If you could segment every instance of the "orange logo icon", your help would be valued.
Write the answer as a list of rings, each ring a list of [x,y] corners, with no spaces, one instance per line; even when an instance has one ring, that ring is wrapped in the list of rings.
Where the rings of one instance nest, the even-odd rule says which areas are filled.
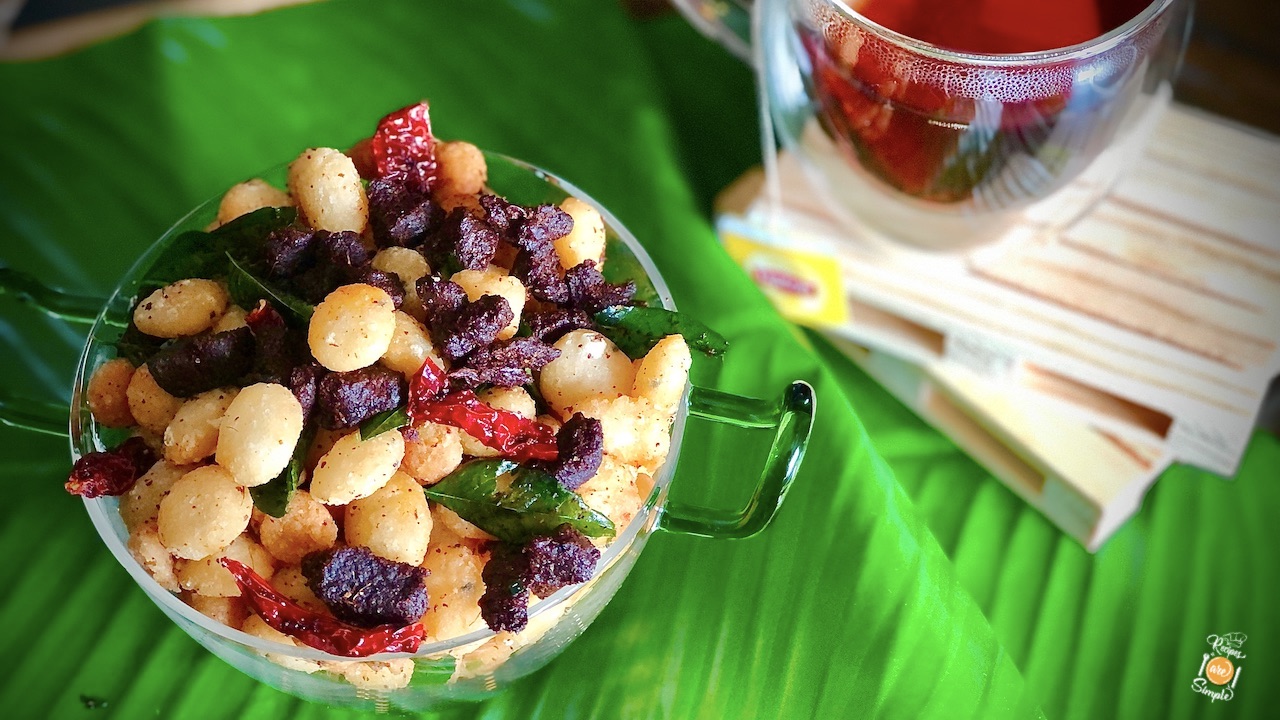
[[[1235,669],[1231,661],[1224,657],[1218,656],[1209,660],[1205,668],[1205,676],[1211,683],[1221,686],[1229,683],[1235,674]]]

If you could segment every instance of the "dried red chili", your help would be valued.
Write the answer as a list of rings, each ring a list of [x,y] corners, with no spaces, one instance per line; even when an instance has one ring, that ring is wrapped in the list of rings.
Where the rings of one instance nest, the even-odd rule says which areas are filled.
[[[361,657],[384,652],[416,652],[425,636],[424,628],[420,623],[404,626],[385,625],[367,629],[348,624],[331,617],[302,607],[270,586],[264,579],[242,563],[228,558],[221,558],[218,562],[232,573],[248,606],[271,627],[302,642],[310,647],[343,657]]]
[[[285,328],[285,321],[278,311],[264,300],[260,300],[258,306],[246,314],[245,319],[246,324],[256,333],[266,328]]]
[[[88,453],[77,460],[64,486],[68,493],[87,498],[97,498],[105,495],[118,496],[130,490],[140,476],[150,469],[157,460],[156,453],[139,437],[132,437],[110,451]]]
[[[370,146],[379,178],[399,175],[415,181],[423,190],[430,190],[436,179],[438,169],[435,153],[435,140],[431,131],[428,104],[424,101],[390,113],[380,121],[371,139]]]
[[[427,359],[410,384],[407,414],[414,425],[429,422],[460,428],[487,446],[518,462],[537,460],[551,461],[559,457],[555,431],[543,424],[508,411],[497,409],[479,400],[472,390],[458,391],[439,397],[447,382],[446,374],[431,359]]]
[[[407,408],[410,418],[415,417],[415,408],[438,399],[448,382],[447,376],[443,369],[430,358],[426,358],[417,373],[411,378]]]

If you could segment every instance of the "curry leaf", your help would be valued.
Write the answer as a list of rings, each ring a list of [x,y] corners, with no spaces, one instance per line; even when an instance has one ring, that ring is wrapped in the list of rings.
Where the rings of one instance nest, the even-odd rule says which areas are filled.
[[[359,425],[361,440],[367,440],[389,430],[394,430],[408,425],[410,421],[406,407],[399,407],[376,414]]]
[[[592,509],[575,493],[564,488],[550,475],[542,471],[520,466],[508,460],[477,460],[466,464],[436,484],[423,489],[428,498],[447,507],[469,522],[502,540],[519,544],[538,536],[550,535],[561,525],[568,524],[590,538],[614,536],[614,527],[608,518]],[[503,476],[509,476],[510,483],[500,482]]]
[[[600,269],[606,281],[615,285],[631,281],[636,285],[634,300],[637,305],[660,306],[661,299],[648,274],[647,270],[627,245],[613,237],[608,237],[606,255],[608,262]]]
[[[263,512],[273,517],[283,517],[286,512],[289,502],[299,486],[307,454],[314,435],[314,428],[305,428],[301,434],[288,464],[278,476],[265,484],[250,488],[250,492],[254,505]]]
[[[272,231],[288,225],[296,219],[295,208],[262,208],[246,214],[208,232],[196,230],[187,231],[175,237],[166,249],[146,273],[140,284],[141,289],[156,288],[187,278],[220,278],[227,273],[227,254],[243,259],[256,256],[264,240]]]
[[[644,355],[664,337],[674,334],[681,334],[691,347],[709,356],[722,355],[728,348],[728,341],[706,325],[686,314],[655,307],[623,306],[612,306],[597,312],[594,317],[602,332],[631,358],[638,358]]]
[[[116,342],[117,356],[126,358],[135,366],[139,366],[147,361],[162,348],[165,342],[163,339],[147,335],[138,330],[131,317],[128,325]]]
[[[437,658],[413,658],[415,667],[410,686],[420,686],[443,685],[451,679],[456,668],[457,662],[453,656],[447,655]]]
[[[227,253],[225,257],[228,264],[226,280],[228,291],[234,301],[242,307],[250,308],[256,305],[259,300],[266,300],[293,317],[296,323],[304,324],[309,321],[314,311],[314,306],[295,296],[270,285],[253,274]]]

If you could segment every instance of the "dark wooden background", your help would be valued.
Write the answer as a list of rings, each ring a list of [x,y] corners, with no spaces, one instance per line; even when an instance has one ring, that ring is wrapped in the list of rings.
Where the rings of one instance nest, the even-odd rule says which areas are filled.
[[[1196,3],[1195,23],[1184,66],[1175,87],[1176,98],[1181,101],[1280,135],[1280,0],[1202,0]]]

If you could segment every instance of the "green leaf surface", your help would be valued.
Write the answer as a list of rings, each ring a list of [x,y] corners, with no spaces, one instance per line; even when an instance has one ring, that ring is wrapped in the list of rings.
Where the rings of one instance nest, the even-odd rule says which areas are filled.
[[[400,407],[379,413],[361,423],[359,429],[362,440],[368,440],[384,432],[401,428],[409,424],[410,420],[405,407]]]
[[[710,356],[722,355],[729,348],[728,340],[688,313],[671,311],[656,307],[626,306],[615,306],[601,310],[594,317],[602,332],[631,358],[643,357],[664,337],[675,334],[682,335],[691,348]]]
[[[118,356],[126,358],[136,366],[140,366],[163,347],[165,340],[140,332],[131,320],[116,342]]]
[[[220,278],[228,274],[227,255],[243,259],[254,257],[260,252],[263,241],[270,232],[290,224],[296,217],[296,210],[290,207],[280,208],[262,208],[243,215],[211,231],[188,231],[175,238],[171,247],[158,258],[148,272],[142,284],[143,288],[160,287],[179,280],[190,278]]]
[[[464,519],[503,541],[519,544],[538,536],[550,536],[560,525],[567,524],[589,537],[612,537],[615,529],[608,518],[589,507],[578,494],[563,487],[551,476],[539,470],[520,466],[508,460],[475,460],[466,463],[436,484],[423,488],[427,497],[451,509]]]
[[[455,671],[457,663],[455,657],[446,655],[440,658],[414,658],[415,671],[411,681],[411,686],[417,687],[431,685],[440,685],[448,682]]]
[[[992,718],[1046,716],[1065,719],[1270,717],[1274,700],[1265,680],[1280,672],[1277,567],[1280,441],[1259,433],[1233,483],[1181,466],[1163,475],[1136,516],[1096,556],[1089,555],[830,348],[783,323],[718,245],[708,217],[713,194],[759,159],[753,76],[678,18],[630,21],[618,4],[575,0],[487,4],[336,0],[243,18],[169,18],[103,45],[48,61],[0,65],[0,238],[0,260],[62,287],[105,294],[154,239],[192,206],[313,146],[347,147],[389,110],[428,96],[439,133],[529,160],[567,177],[605,204],[646,244],[681,309],[721,331],[735,346],[722,362],[694,367],[697,383],[766,398],[797,377],[812,381],[819,397],[817,422],[804,465],[775,523],[757,538],[726,543],[656,534],[601,617],[551,665],[485,702],[444,709],[427,717],[539,720],[574,718]],[[0,709],[11,718],[348,719],[380,716],[306,703],[253,681],[197,644],[151,604],[97,538],[80,502],[60,489],[69,466],[66,441],[0,428],[0,473],[11,489],[0,509],[4,602],[0,604]],[[3,387],[66,399],[80,347],[76,333],[2,296],[6,348]],[[741,505],[762,439],[690,421],[672,496],[692,502]],[[1249,660],[1233,701],[1212,703],[1189,688],[1210,633],[1247,633]],[[107,699],[109,707],[89,711],[79,696]]]
[[[243,308],[252,309],[261,300],[266,300],[277,309],[282,311],[286,319],[296,325],[306,325],[314,312],[314,306],[289,293],[283,291],[258,277],[247,269],[228,252],[225,256],[227,264],[226,280],[228,292],[233,300]]]
[[[636,257],[625,250],[625,245],[611,237],[606,245],[606,261],[600,272],[608,283],[620,284],[630,281],[635,282],[636,288],[634,299],[637,304],[660,307],[662,303],[653,284],[646,276],[645,269]]]
[[[290,501],[300,485],[307,455],[314,436],[314,426],[303,429],[289,462],[278,476],[264,484],[249,489],[254,505],[261,511],[273,517],[279,518],[285,515]]]

